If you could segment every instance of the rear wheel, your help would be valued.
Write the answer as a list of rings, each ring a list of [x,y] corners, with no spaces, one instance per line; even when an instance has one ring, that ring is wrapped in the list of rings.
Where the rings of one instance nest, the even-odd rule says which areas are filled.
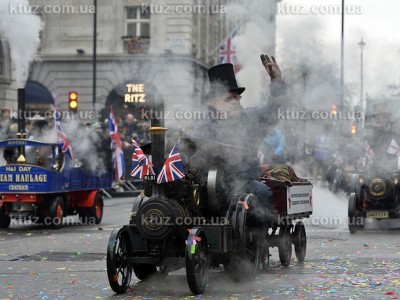
[[[251,194],[243,194],[240,198],[234,213],[235,217],[231,219],[235,221],[235,233],[238,243],[237,252],[231,256],[229,262],[224,263],[224,267],[231,277],[236,280],[250,279],[255,276],[261,267],[263,252],[265,252],[263,245],[262,227],[255,212],[256,203],[257,199]]]
[[[56,229],[60,229],[62,227],[62,223],[64,214],[64,210],[63,201],[62,197],[58,196],[51,202],[48,208],[48,211],[47,218],[45,218],[45,225],[47,225],[52,228]]]
[[[132,270],[131,265],[127,262],[129,251],[129,235],[125,228],[115,228],[111,234],[109,240],[107,250],[107,272],[109,283],[112,289],[115,293],[120,294],[125,293],[129,286],[131,279],[132,274]]]
[[[102,194],[98,191],[95,196],[93,206],[91,207],[85,208],[81,208],[79,211],[80,219],[81,223],[87,225],[100,224],[103,216],[103,211],[104,203]]]
[[[307,241],[305,228],[304,223],[300,221],[296,223],[294,231],[292,235],[292,240],[294,245],[295,253],[296,257],[299,262],[303,262],[305,258],[306,254],[306,247]]]
[[[290,264],[291,259],[292,255],[292,243],[290,231],[291,230],[289,226],[282,226],[280,227],[279,236],[278,249],[280,261],[282,266],[287,268]]]

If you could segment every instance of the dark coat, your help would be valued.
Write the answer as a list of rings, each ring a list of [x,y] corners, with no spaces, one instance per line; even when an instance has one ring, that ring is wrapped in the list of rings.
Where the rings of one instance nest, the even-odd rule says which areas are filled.
[[[231,155],[227,161],[231,171],[236,172],[237,176],[252,179],[258,179],[258,149],[262,140],[265,136],[267,131],[278,123],[279,119],[279,110],[284,110],[288,102],[286,84],[281,80],[277,80],[271,82],[271,96],[264,106],[252,108],[242,108],[241,112],[235,117],[221,118],[209,118],[205,120],[196,127],[193,133],[193,137],[206,139],[229,145],[240,149]]]

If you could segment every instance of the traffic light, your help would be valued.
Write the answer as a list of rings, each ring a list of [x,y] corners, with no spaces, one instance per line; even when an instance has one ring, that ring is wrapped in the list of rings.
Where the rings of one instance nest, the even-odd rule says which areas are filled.
[[[335,116],[337,115],[337,108],[336,104],[332,104],[331,109],[331,114]]]
[[[74,91],[70,91],[72,92],[69,92],[69,97],[68,95],[69,101],[69,110],[73,112],[77,112],[78,106],[78,93]]]
[[[353,124],[351,129],[351,133],[354,135],[357,131],[357,126],[354,124]]]

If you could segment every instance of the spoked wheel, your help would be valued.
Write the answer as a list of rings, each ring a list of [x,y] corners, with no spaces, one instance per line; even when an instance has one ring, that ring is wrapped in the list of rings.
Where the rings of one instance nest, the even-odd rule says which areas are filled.
[[[256,198],[251,194],[245,194],[240,197],[236,212],[236,217],[232,220],[235,220],[235,238],[238,242],[238,249],[237,253],[233,255],[228,263],[224,264],[225,269],[235,280],[244,279],[250,279],[256,275],[259,270],[262,259],[263,252],[262,241],[262,231],[261,226],[256,216],[252,214],[252,201],[256,201]]]
[[[304,223],[300,221],[296,223],[294,231],[292,235],[292,241],[294,245],[295,253],[296,257],[299,262],[303,262],[305,258],[306,254],[306,247],[307,241],[305,228]]]
[[[357,206],[357,199],[355,193],[351,193],[350,198],[349,196],[348,211],[348,225],[350,233],[352,234],[356,233],[359,228],[361,228],[362,227],[358,224],[359,214],[356,204]]]
[[[210,256],[209,252],[207,239],[205,233],[199,229],[194,228],[191,232],[188,237],[187,241],[186,252],[186,275],[189,287],[193,294],[202,294],[206,288],[209,268]]]
[[[64,210],[63,201],[62,197],[57,196],[49,205],[48,212],[49,222],[46,222],[46,217],[45,220],[45,225],[49,225],[50,227],[55,229],[59,229],[62,227],[62,223],[64,214]]]
[[[112,289],[115,293],[120,294],[124,293],[128,288],[131,280],[132,274],[132,269],[127,260],[129,253],[129,235],[125,228],[115,228],[112,232],[109,239],[107,250],[107,272],[109,283]]]
[[[288,267],[290,264],[291,259],[292,255],[292,243],[290,231],[290,226],[282,226],[280,227],[279,236],[278,251],[281,264],[284,267]]]

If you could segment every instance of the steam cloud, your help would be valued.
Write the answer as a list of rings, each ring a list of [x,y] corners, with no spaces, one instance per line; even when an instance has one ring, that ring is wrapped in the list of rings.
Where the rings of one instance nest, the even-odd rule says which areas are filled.
[[[39,33],[42,27],[41,19],[37,16],[29,13],[12,13],[10,9],[11,5],[20,5],[28,7],[29,3],[28,0],[12,0],[4,1],[0,1],[0,36],[6,39],[10,46],[11,59],[15,67],[15,75],[18,88],[24,88],[28,75],[30,62],[34,59],[38,47],[40,43]]]

